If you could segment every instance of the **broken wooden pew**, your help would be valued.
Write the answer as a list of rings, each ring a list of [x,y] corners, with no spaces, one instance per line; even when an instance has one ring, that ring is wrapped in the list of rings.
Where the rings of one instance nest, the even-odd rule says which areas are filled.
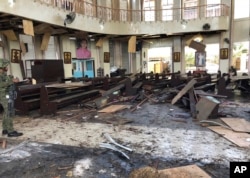
[[[196,107],[197,119],[200,120],[205,120],[211,118],[217,118],[218,116],[218,112],[220,101],[211,96],[202,96],[204,97],[200,97],[199,101],[197,102]]]
[[[136,95],[136,94],[141,86],[141,84],[139,81],[138,84],[132,85],[137,81],[135,76],[130,76],[132,77],[128,77],[118,83],[117,86],[114,87],[108,90],[103,92],[101,97],[97,98],[93,101],[91,101],[96,108],[101,108],[105,106],[109,103],[114,99],[121,95],[126,96],[131,96]]]

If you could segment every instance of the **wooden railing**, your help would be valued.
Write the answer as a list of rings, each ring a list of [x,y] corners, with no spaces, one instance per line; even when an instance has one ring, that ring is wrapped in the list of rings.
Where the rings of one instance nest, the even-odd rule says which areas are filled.
[[[182,8],[161,9],[147,10],[138,10],[116,9],[102,6],[98,6],[94,4],[86,2],[83,0],[34,0],[34,2],[40,3],[55,7],[67,11],[72,11],[86,16],[93,17],[101,19],[105,21],[122,21],[131,22],[154,21],[169,21],[185,19],[186,20],[194,19],[198,19],[204,17],[210,17],[229,16],[229,6],[222,4],[214,4],[197,6]]]

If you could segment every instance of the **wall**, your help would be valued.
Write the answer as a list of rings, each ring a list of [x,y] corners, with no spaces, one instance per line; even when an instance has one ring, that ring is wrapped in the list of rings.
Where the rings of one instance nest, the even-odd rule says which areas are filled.
[[[234,43],[235,42],[248,41],[249,37],[250,33],[249,35],[250,29],[250,22],[249,18],[243,18],[245,19],[240,19],[234,20],[233,38]]]

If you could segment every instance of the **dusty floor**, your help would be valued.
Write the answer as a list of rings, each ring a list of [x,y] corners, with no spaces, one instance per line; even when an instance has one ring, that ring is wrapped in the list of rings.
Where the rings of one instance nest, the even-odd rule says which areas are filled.
[[[106,114],[81,108],[76,105],[66,108],[60,110],[56,116],[37,116],[34,111],[30,116],[25,117],[17,116],[15,120],[15,126],[16,130],[23,132],[24,136],[17,138],[7,139],[7,149],[0,148],[0,177],[37,178],[51,177],[55,178],[72,177],[97,178],[108,178],[113,177],[124,178],[129,177],[130,172],[135,169],[145,166],[151,166],[159,169],[163,169],[192,164],[196,164],[212,177],[225,178],[229,177],[229,165],[230,161],[250,161],[250,149],[245,148],[241,148],[205,127],[201,126],[198,121],[192,119],[188,110],[177,105],[171,105],[170,103],[154,104],[147,102],[135,111],[131,112],[127,109],[118,112],[114,114]],[[222,99],[220,104],[219,113],[229,117],[237,117],[244,118],[250,121],[250,101],[249,97],[236,97],[236,100]],[[117,142],[132,149],[132,152],[122,149],[121,150],[130,158],[128,159],[119,153],[106,148],[100,147],[100,143],[110,143],[103,135],[108,134]]]

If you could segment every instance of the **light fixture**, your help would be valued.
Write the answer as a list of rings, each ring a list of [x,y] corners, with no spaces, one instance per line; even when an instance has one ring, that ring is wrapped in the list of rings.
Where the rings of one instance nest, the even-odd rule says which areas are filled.
[[[69,37],[69,40],[76,40],[76,37]]]
[[[99,20],[99,25],[102,31],[104,28],[104,20],[102,19]]]
[[[9,6],[12,7],[13,7],[16,1],[17,0],[8,0]]]
[[[203,41],[203,36],[199,34],[192,37],[192,38],[194,41],[201,42]]]
[[[183,29],[186,29],[187,23],[188,22],[184,19],[183,18],[180,22]]]

